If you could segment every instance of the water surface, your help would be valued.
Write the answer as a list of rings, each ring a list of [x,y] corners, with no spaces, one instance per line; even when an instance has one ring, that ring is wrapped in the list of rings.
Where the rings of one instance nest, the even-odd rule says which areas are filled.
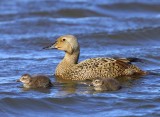
[[[92,1],[86,0],[52,0],[1,0],[0,4],[0,73],[0,115],[6,117],[34,117],[36,116],[41,117],[45,116],[50,117],[57,116],[90,116],[94,117],[101,116],[160,116],[160,98],[159,94],[160,88],[160,2],[157,0],[123,0],[125,1],[117,0],[113,1],[101,0],[96,0]],[[134,63],[145,71],[152,72],[152,74],[139,78],[139,79],[123,82],[123,87],[120,91],[106,92],[95,92],[89,87],[82,84],[76,85],[59,84],[50,89],[42,90],[31,90],[27,91],[21,88],[21,84],[15,82],[23,73],[38,74],[47,74],[54,83],[55,79],[53,75],[57,65],[63,57],[65,53],[55,50],[51,50],[47,51],[42,49],[44,47],[54,42],[59,35],[72,34],[77,37],[81,47],[81,52],[80,61],[94,57],[134,57],[141,58],[144,62]]]

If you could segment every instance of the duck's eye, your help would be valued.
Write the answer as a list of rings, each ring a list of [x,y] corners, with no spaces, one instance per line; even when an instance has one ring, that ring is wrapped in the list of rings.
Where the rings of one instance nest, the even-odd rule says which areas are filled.
[[[67,39],[62,39],[64,41]]]

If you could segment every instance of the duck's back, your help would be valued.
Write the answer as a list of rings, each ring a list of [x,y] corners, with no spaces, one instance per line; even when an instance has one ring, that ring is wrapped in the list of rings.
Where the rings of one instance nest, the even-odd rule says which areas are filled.
[[[130,64],[126,59],[126,61],[123,59],[104,58],[103,58],[91,58],[93,59],[88,59],[77,64],[71,68],[66,71],[63,77],[64,79],[79,80],[93,79],[98,77],[105,78],[115,78],[119,76],[128,75],[134,75],[132,74],[143,72],[143,71],[139,69],[139,68],[134,65]]]

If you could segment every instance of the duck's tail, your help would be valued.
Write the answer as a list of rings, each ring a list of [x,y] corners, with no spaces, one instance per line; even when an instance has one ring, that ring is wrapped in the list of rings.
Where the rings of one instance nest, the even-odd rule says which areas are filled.
[[[126,69],[124,71],[125,74],[128,75],[143,75],[141,76],[146,75],[149,73],[147,72],[142,70],[136,66],[132,64],[130,64],[130,66]]]
[[[139,58],[131,57],[126,58],[128,61],[133,62],[143,62],[143,60]]]
[[[139,75],[140,75],[144,76],[149,74],[150,73],[142,70],[136,73]]]

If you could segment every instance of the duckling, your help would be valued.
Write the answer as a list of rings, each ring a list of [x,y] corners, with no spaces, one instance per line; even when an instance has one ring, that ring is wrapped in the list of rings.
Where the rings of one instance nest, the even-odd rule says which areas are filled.
[[[136,74],[143,75],[147,74],[146,73],[136,66],[130,63],[131,61],[124,58],[123,59],[113,58],[91,58],[83,61],[79,63],[78,62],[80,51],[80,47],[76,37],[72,35],[66,35],[59,37],[55,42],[55,43],[48,47],[43,48],[46,49],[57,49],[65,52],[65,55],[62,61],[58,64],[56,68],[55,73],[56,78],[61,79],[70,80],[81,81],[89,79],[94,79],[98,77],[107,78],[115,78],[121,76],[128,76]]]
[[[22,82],[23,83],[23,87],[26,88],[47,88],[53,86],[50,80],[47,76],[41,75],[32,76],[29,74],[26,74],[22,75],[20,79],[17,80],[17,82]]]
[[[120,89],[121,87],[119,82],[115,79],[111,78],[106,78],[108,79],[94,79],[91,84],[94,86],[94,90],[99,91],[115,91]]]

